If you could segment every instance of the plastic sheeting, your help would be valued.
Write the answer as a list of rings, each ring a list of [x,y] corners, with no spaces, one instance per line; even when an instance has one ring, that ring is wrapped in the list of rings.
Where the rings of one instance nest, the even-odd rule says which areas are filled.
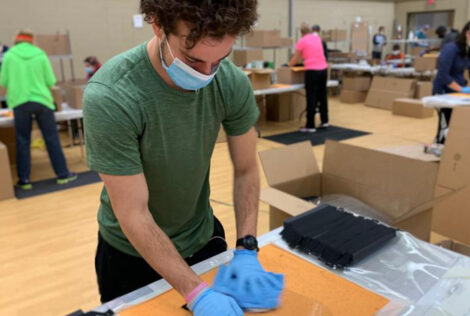
[[[444,95],[440,95],[430,96],[422,98],[423,105],[426,107],[437,108],[452,108],[462,106],[470,106],[470,94],[468,97],[462,96],[457,96],[450,94],[446,94]]]

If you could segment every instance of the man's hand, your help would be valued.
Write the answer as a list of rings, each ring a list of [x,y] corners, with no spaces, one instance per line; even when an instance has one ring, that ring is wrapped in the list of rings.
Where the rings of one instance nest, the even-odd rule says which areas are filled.
[[[243,312],[235,300],[231,297],[213,290],[214,289],[207,288],[200,293],[194,300],[188,303],[188,306],[195,316],[218,316],[222,315],[227,316],[243,316]]]
[[[280,296],[284,287],[284,275],[272,273],[264,270],[258,260],[256,251],[246,250],[235,250],[233,259],[228,266],[221,266],[216,276],[213,287],[215,290],[235,298],[240,307],[244,309],[263,309],[265,310],[277,308],[280,304]]]

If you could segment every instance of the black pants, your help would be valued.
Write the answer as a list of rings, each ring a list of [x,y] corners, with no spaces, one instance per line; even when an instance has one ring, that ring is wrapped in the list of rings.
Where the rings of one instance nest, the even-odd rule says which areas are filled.
[[[452,114],[453,109],[451,108],[442,108],[438,110],[438,128],[436,138],[435,137],[435,142],[439,144],[444,144],[445,142],[446,136],[444,132],[449,126]]]
[[[162,278],[143,258],[132,256],[121,252],[110,245],[98,233],[98,245],[95,260],[95,266],[101,298],[101,302],[104,303],[156,281]],[[214,230],[211,238],[205,246],[201,250],[189,257],[184,259],[190,266],[200,262],[227,250],[227,245],[225,239],[225,233],[222,224],[214,216]]]
[[[320,113],[321,121],[322,125],[328,123],[328,111],[327,88],[327,69],[318,71],[314,70],[307,70],[305,73],[305,84],[307,104],[307,121],[306,128],[315,128],[315,116],[318,106]]]
[[[34,102],[28,102],[14,108],[14,115],[17,151],[17,166],[18,178],[23,181],[29,181],[31,166],[30,148],[31,138],[32,122],[35,117],[40,129],[46,145],[50,160],[57,177],[66,177],[69,172],[67,168],[66,161],[61,146],[53,111],[41,104]]]

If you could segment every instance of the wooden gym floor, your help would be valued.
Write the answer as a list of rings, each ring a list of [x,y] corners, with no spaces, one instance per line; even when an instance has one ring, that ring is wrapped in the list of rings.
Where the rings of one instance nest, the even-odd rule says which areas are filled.
[[[0,202],[0,315],[63,315],[80,308],[86,311],[100,304],[94,269],[94,256],[97,239],[97,223],[96,218],[102,184],[98,183],[77,188],[40,196],[19,201],[15,199]],[[417,119],[393,115],[388,111],[366,107],[361,104],[341,104],[337,98],[330,98],[330,124],[366,131],[374,134],[348,140],[349,143],[371,148],[405,145],[411,142],[431,143],[433,139],[437,123],[437,115],[427,119]],[[227,145],[222,143],[216,145],[212,159],[211,181],[212,195],[212,205],[216,215],[224,225],[230,247],[234,247],[235,233],[235,224],[232,203],[232,170]],[[33,162],[32,181],[54,177],[46,152],[41,150],[32,150]],[[301,123],[292,121],[280,123],[268,122],[261,124],[262,135],[276,134],[297,129]],[[78,172],[87,170],[86,163],[81,157],[79,146],[64,149],[70,170]],[[268,206],[260,202],[258,235],[268,232]],[[260,138],[257,151],[283,146]],[[320,165],[323,157],[323,146],[317,146],[312,148]],[[267,185],[260,165],[261,186]],[[68,144],[68,138],[64,134],[63,144]]]

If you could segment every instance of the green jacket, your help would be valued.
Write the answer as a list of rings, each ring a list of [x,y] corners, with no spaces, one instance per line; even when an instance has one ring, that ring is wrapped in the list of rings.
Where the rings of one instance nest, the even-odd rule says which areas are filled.
[[[53,99],[50,88],[55,85],[56,81],[50,62],[45,52],[39,48],[29,43],[24,42],[16,45],[7,51],[4,56],[1,68],[0,84],[7,89],[7,93],[6,98],[8,107],[12,109],[27,102],[37,102],[55,111]]]

